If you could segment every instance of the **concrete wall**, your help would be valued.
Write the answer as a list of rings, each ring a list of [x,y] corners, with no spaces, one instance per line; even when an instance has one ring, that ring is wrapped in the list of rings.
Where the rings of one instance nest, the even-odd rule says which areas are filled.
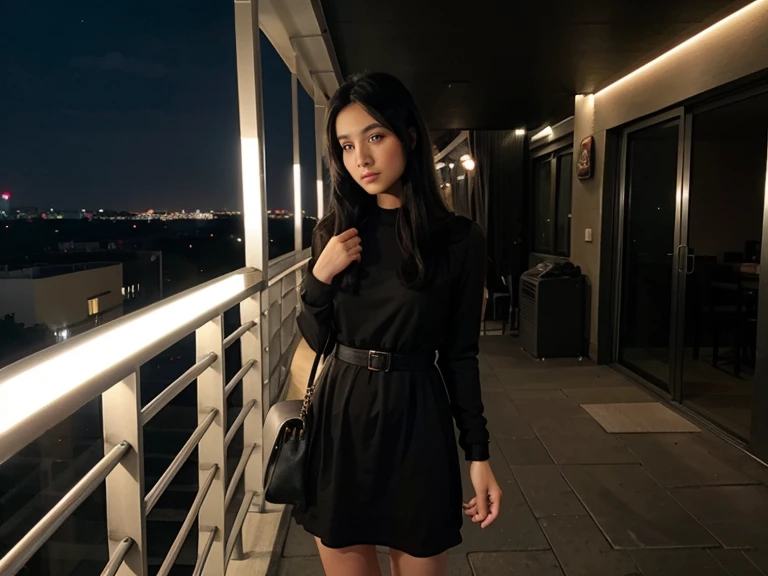
[[[106,292],[110,293],[100,297],[100,307],[101,312],[122,304],[122,263],[110,266],[42,279],[34,280],[34,290],[36,321],[54,329],[75,324],[88,318],[88,299]]]
[[[591,358],[596,358],[597,349],[598,319],[596,303],[600,280],[600,253],[603,181],[605,162],[605,148],[606,134],[605,130],[595,132],[595,102],[592,96],[577,96],[575,104],[574,147],[574,177],[572,197],[571,236],[571,261],[582,268],[582,272],[588,277],[587,292],[589,317],[588,330],[589,354]],[[594,177],[588,180],[580,180],[576,178],[579,149],[581,141],[590,135],[594,136],[595,156]],[[586,230],[592,230],[592,240],[588,242],[584,239]]]
[[[611,186],[615,183],[605,181],[606,131],[683,102],[697,95],[768,68],[768,0],[759,0],[593,96],[577,96],[575,100],[574,163],[578,160],[578,148],[584,137],[595,136],[595,177],[586,181],[577,180],[574,167],[572,210],[571,259],[589,277],[591,296],[589,332],[590,357],[596,358],[598,335],[598,314],[597,295],[601,280],[600,271],[600,252],[601,224],[604,186]],[[592,243],[584,240],[586,229],[592,229]]]
[[[15,321],[30,326],[34,325],[36,321],[33,285],[34,280],[30,279],[0,279],[0,318],[10,314],[15,314]]]

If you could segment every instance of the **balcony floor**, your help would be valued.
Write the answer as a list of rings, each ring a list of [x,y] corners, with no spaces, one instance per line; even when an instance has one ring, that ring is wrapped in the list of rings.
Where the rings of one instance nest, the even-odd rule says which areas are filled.
[[[467,520],[463,531],[464,543],[449,553],[449,576],[514,574],[521,576],[676,576],[683,574],[735,576],[768,574],[768,469],[704,428],[697,432],[659,432],[689,428],[689,423],[663,408],[646,390],[609,368],[572,360],[535,361],[520,350],[516,339],[490,336],[481,338],[481,375],[492,446],[492,465],[504,492],[503,512],[495,524],[484,531]],[[292,523],[280,560],[280,576],[321,576],[323,572],[312,537]],[[591,414],[607,414],[606,426],[626,427],[643,433],[607,433]],[[611,408],[583,408],[589,404],[620,404],[611,416]],[[386,549],[381,549],[380,558],[385,576],[389,574]],[[465,497],[471,485],[464,467]]]

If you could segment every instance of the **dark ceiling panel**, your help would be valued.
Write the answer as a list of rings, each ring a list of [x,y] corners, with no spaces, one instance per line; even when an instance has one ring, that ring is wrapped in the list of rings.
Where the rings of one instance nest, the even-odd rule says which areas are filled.
[[[441,129],[536,127],[572,115],[574,94],[597,91],[727,15],[750,3],[750,0],[655,0],[640,2],[625,0],[471,0],[443,0],[435,3],[424,0],[320,0],[343,75],[364,71],[387,71],[399,76],[413,91],[431,127]]]

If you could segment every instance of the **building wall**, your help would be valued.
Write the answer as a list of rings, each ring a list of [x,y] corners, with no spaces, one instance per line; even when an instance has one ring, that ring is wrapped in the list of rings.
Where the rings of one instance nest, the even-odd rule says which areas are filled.
[[[575,103],[574,144],[574,176],[577,172],[578,152],[581,141],[590,135],[594,135],[595,156],[594,177],[588,180],[581,180],[574,178],[572,195],[571,238],[571,261],[581,267],[582,271],[587,277],[587,308],[590,317],[587,326],[587,337],[590,357],[596,358],[597,351],[598,317],[596,303],[600,285],[600,252],[601,238],[602,192],[604,178],[606,130],[595,132],[595,113],[594,98],[590,96],[577,96]],[[589,243],[585,239],[585,232],[588,228],[592,230],[592,239]]]
[[[34,293],[36,321],[47,325],[52,329],[73,325],[88,319],[88,299],[106,292],[110,293],[100,297],[100,313],[122,304],[122,263],[110,266],[47,278],[34,280]]]
[[[10,314],[15,314],[15,318],[16,322],[25,324],[28,327],[34,325],[36,321],[33,285],[34,280],[30,279],[0,279],[0,318]]]
[[[577,162],[579,144],[587,135],[595,136],[595,177],[587,181],[579,181],[574,170],[572,209],[571,258],[588,275],[591,290],[589,348],[591,357],[596,358],[598,338],[598,290],[601,280],[600,254],[601,224],[604,186],[614,186],[605,177],[606,135],[609,130],[685,101],[697,95],[736,80],[768,69],[768,43],[765,32],[768,28],[768,0],[755,2],[653,62],[593,96],[577,96],[575,101],[574,162]],[[585,231],[592,228],[593,241],[589,243],[584,241]]]

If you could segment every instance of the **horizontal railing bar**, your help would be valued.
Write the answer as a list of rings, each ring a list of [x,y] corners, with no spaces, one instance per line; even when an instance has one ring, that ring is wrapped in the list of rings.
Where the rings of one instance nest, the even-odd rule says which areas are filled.
[[[241,326],[230,335],[224,339],[223,344],[224,349],[228,348],[237,341],[247,332],[254,328],[257,324],[256,321],[251,320]]]
[[[218,359],[217,353],[211,352],[198,362],[177,379],[142,409],[141,413],[142,419],[142,424],[145,425],[171,401]]]
[[[289,274],[298,270],[308,263],[310,258],[306,258],[297,263],[273,277],[269,278],[268,282],[268,286],[271,287],[282,279]]]
[[[173,566],[190,531],[198,515],[207,494],[212,484],[218,469],[218,465],[214,465],[211,469],[204,483],[200,488],[179,532],[176,537],[162,565],[158,572],[158,576],[167,576]]]
[[[259,272],[251,268],[244,268],[130,314],[23,359],[0,371],[0,464],[25,446],[112,386],[124,379],[142,365],[207,322],[263,289],[266,285]],[[37,398],[28,402],[24,412],[12,398],[27,381],[46,382],[47,386],[37,392]],[[115,359],[105,363],[105,351],[118,350]],[[154,332],[148,332],[145,328],[156,323],[159,328]],[[183,315],[188,305],[191,315]]]
[[[270,278],[281,277],[285,274],[287,269],[300,261],[305,261],[311,258],[311,248],[307,248],[299,251],[295,250],[286,254],[270,260],[269,264],[267,268],[267,272],[264,276],[265,278]]]
[[[132,447],[126,442],[122,442],[111,450],[56,504],[0,561],[0,576],[12,576],[22,569],[29,560],[47,541],[73,512],[96,490]]]
[[[198,558],[192,576],[202,576],[205,566],[217,532],[219,528],[214,526],[212,530],[210,530],[204,549]]]
[[[225,556],[225,566],[228,566],[232,553],[234,550],[237,540],[240,535],[252,501],[255,495],[255,492],[249,490],[245,495],[237,514],[230,532],[230,535],[226,543]]]
[[[134,543],[133,539],[129,538],[124,538],[116,548],[114,553],[105,567],[100,576],[116,576],[123,562],[126,555]]]
[[[211,425],[219,412],[214,408],[199,425],[187,441],[170,465],[145,498],[146,514],[149,514],[155,506],[160,498],[191,454],[198,445],[203,436]]]
[[[251,409],[253,408],[256,403],[255,399],[250,401],[243,407],[227,433],[225,439],[225,449],[227,449],[233,440],[235,435],[242,425]]]
[[[256,363],[256,359],[251,359],[244,364],[238,372],[232,379],[225,387],[225,394],[227,398],[229,397],[237,385],[244,377],[247,373]]]
[[[225,498],[225,508],[229,507],[236,491],[237,486],[241,479],[248,462],[256,446],[257,445],[253,444],[245,447],[238,464],[229,482]]]

